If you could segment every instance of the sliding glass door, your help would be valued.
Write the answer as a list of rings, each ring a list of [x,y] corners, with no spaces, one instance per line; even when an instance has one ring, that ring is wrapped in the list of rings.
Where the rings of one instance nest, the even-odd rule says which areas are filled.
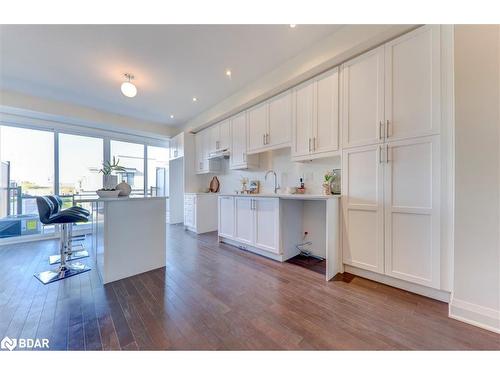
[[[36,196],[54,194],[54,133],[52,132],[5,126],[0,126],[0,231],[0,238],[12,237],[43,233],[44,229],[39,222],[36,201]],[[44,228],[49,231],[53,228]]]
[[[110,149],[111,161],[114,157],[119,163],[119,165],[125,168],[126,171],[113,173],[118,176],[117,181],[119,183],[123,181],[127,182],[132,188],[132,194],[144,194],[144,145],[142,144],[111,140],[110,143]]]
[[[147,172],[148,193],[153,196],[169,196],[169,173],[168,169],[169,165],[169,149],[164,147],[147,146],[147,158],[148,174]]]

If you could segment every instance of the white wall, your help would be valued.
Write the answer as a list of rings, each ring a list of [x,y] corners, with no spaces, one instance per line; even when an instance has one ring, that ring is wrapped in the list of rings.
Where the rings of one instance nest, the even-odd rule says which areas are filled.
[[[50,116],[62,117],[68,120],[68,122],[79,122],[79,126],[97,127],[103,130],[123,132],[138,135],[142,135],[150,137],[169,137],[178,130],[164,124],[147,121],[102,111],[90,108],[67,103],[24,94],[7,90],[0,90],[0,107],[0,112],[5,112],[6,109],[20,109],[24,111],[32,111],[35,113],[46,114]]]
[[[340,157],[321,159],[303,163],[298,163],[290,161],[291,156],[289,148],[259,154],[259,167],[255,169],[241,170],[229,170],[229,160],[224,160],[222,163],[223,168],[221,173],[214,174],[198,175],[198,189],[208,188],[210,181],[215,174],[221,183],[221,192],[226,193],[233,193],[241,187],[240,181],[241,177],[248,177],[249,180],[259,180],[261,184],[261,193],[273,192],[273,176],[269,174],[267,182],[265,179],[265,172],[271,169],[276,171],[278,178],[278,182],[283,189],[288,186],[298,186],[300,177],[304,178],[305,185],[308,193],[313,194],[322,194],[322,188],[323,176],[326,171],[330,171],[335,168],[340,168]]]
[[[451,316],[500,332],[500,252],[499,248],[500,210],[500,152],[500,125],[499,110],[500,64],[499,26],[487,26],[460,25],[455,27],[455,189],[454,287],[450,311]]]

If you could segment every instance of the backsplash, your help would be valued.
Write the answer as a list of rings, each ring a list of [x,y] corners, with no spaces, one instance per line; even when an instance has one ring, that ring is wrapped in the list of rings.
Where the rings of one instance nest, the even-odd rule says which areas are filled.
[[[250,180],[260,180],[260,191],[266,193],[273,192],[273,176],[269,174],[267,182],[265,179],[265,173],[271,169],[276,172],[281,190],[283,193],[286,187],[299,186],[299,178],[303,177],[307,194],[322,194],[322,189],[323,177],[326,171],[330,171],[341,167],[340,157],[324,158],[306,162],[292,162],[289,148],[261,153],[258,168],[243,170],[233,170],[229,169],[229,160],[226,159],[222,161],[222,172],[214,174],[197,175],[199,187],[208,187],[211,179],[215,174],[220,182],[220,192],[225,193],[233,193],[241,188],[240,179],[245,176]]]

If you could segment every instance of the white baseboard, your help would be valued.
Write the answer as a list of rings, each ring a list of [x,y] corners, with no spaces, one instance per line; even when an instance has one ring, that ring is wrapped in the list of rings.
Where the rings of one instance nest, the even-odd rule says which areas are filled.
[[[344,272],[346,272],[362,277],[385,284],[417,294],[444,302],[448,303],[450,300],[450,292],[439,290],[398,279],[389,276],[376,273],[371,271],[365,270],[344,264]]]
[[[243,244],[237,241],[220,236],[219,237],[219,241],[234,246],[240,249],[241,250],[247,251],[266,257],[280,262],[284,262],[286,260],[284,256],[281,254],[277,254],[266,251],[249,245]]]
[[[452,297],[449,307],[449,317],[478,327],[498,333],[500,333],[500,310],[497,310],[479,305],[475,304]]]

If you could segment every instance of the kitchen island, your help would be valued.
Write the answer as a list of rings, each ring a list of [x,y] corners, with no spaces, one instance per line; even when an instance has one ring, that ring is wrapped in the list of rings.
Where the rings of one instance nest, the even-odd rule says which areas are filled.
[[[92,250],[98,271],[104,284],[165,266],[166,262],[166,197],[132,196],[134,197],[104,198],[83,198],[75,199],[75,203],[91,203],[92,209]]]
[[[314,254],[326,259],[326,279],[329,280],[342,270],[340,246],[340,216],[339,211],[340,195],[278,194],[228,194],[220,193],[218,208],[218,231],[219,241],[238,247],[278,261],[283,262],[301,253],[297,246],[306,242],[311,242]]]

